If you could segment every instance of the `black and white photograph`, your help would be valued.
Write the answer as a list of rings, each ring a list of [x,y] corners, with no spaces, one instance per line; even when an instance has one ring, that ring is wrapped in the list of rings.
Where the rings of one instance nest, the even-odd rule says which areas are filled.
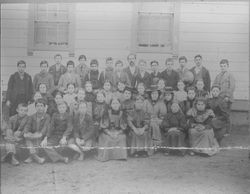
[[[98,0],[43,0],[1,0],[1,112],[1,164],[0,194],[7,194],[198,194],[250,194],[250,97],[249,14],[250,9],[248,0]]]

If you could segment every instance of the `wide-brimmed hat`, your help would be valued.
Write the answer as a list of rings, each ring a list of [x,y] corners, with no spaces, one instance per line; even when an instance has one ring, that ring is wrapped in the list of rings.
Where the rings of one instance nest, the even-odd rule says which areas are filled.
[[[126,90],[131,92],[133,94],[137,93],[137,92],[136,88],[132,87],[128,85],[126,85],[124,89],[125,92]]]

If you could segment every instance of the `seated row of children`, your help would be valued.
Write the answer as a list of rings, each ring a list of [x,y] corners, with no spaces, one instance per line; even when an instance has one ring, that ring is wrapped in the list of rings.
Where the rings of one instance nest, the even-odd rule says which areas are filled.
[[[162,150],[166,156],[174,152],[184,155],[188,147],[190,147],[189,155],[194,155],[194,153],[205,154],[211,156],[218,152],[218,148],[228,126],[229,115],[225,101],[220,96],[220,86],[214,85],[211,90],[211,96],[206,92],[202,88],[204,84],[201,80],[197,81],[197,88],[193,87],[186,88],[182,80],[178,81],[178,91],[173,91],[172,87],[165,87],[164,82],[160,79],[157,85],[153,85],[146,90],[144,83],[138,83],[136,89],[126,85],[122,81],[118,82],[117,89],[113,91],[111,82],[105,81],[103,89],[94,91],[91,82],[86,82],[85,88],[75,88],[74,84],[68,83],[66,95],[57,90],[51,94],[46,91],[46,84],[41,83],[38,90],[34,96],[34,103],[29,105],[19,104],[17,110],[18,114],[11,117],[2,134],[4,142],[4,151],[2,155],[2,160],[6,159],[6,156],[11,156],[11,162],[14,166],[19,164],[17,157],[18,148],[28,148],[30,154],[24,162],[28,163],[35,161],[41,164],[48,160],[54,162],[61,161],[67,163],[69,162],[69,156],[65,154],[67,150],[73,150],[74,155],[73,158],[84,159],[84,153],[94,148],[97,148],[97,159],[101,161],[106,161],[114,159],[119,159],[126,160],[128,154],[135,157],[141,156],[144,157],[152,155],[155,151]]]

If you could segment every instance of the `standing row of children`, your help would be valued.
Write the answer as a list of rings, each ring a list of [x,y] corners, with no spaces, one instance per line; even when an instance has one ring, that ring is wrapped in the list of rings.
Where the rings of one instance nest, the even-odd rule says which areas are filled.
[[[135,157],[147,157],[160,150],[166,155],[177,152],[183,156],[186,152],[185,148],[190,147],[189,155],[200,154],[213,155],[218,152],[218,146],[229,127],[230,106],[235,83],[233,77],[227,70],[229,63],[226,59],[221,60],[220,64],[222,71],[216,78],[210,92],[210,79],[209,72],[201,64],[202,59],[200,55],[195,56],[196,67],[190,70],[185,67],[187,61],[186,57],[179,57],[180,67],[177,71],[173,70],[173,58],[166,59],[166,70],[160,73],[156,70],[159,64],[156,60],[151,62],[152,73],[146,72],[146,63],[143,59],[139,61],[139,69],[136,65],[136,55],[131,53],[128,57],[129,66],[123,70],[123,61],[117,61],[113,70],[113,61],[110,57],[106,59],[107,68],[100,74],[98,70],[98,61],[93,59],[90,63],[90,68],[84,63],[87,59],[83,54],[79,58],[80,64],[75,70],[73,61],[67,62],[67,69],[60,63],[61,55],[54,56],[57,63],[48,70],[48,64],[45,60],[40,63],[41,72],[35,75],[32,85],[35,91],[32,103],[22,102],[11,102],[9,96],[13,89],[12,76],[9,81],[7,95],[7,104],[10,108],[16,105],[16,114],[12,115],[7,123],[6,127],[2,127],[5,152],[2,158],[6,160],[6,156],[11,156],[11,163],[15,165],[19,164],[17,157],[18,148],[29,148],[29,153],[25,163],[35,161],[41,164],[47,159],[55,162],[59,161],[68,162],[70,157],[64,152],[73,149],[74,157],[83,160],[85,151],[97,148],[97,160],[106,161],[113,159],[127,159],[128,154]],[[18,70],[24,70],[19,66],[27,63],[18,61]],[[10,111],[10,115],[14,113]]]

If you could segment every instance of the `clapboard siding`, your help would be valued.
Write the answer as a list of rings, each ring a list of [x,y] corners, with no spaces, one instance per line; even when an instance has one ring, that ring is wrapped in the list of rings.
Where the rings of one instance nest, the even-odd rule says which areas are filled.
[[[204,64],[210,71],[212,81],[219,72],[219,61],[223,58],[229,59],[230,65],[230,69],[236,80],[236,86],[235,97],[241,99],[248,99],[249,71],[249,12],[248,1],[243,2],[186,2],[181,4],[181,10],[179,42],[179,54],[187,56],[189,60],[189,67],[193,62],[193,57],[197,54],[201,54],[203,57]]]
[[[180,6],[179,37],[179,55],[185,55],[188,59],[188,68],[194,65],[193,58],[197,53],[203,56],[204,65],[210,70],[212,81],[220,70],[219,65],[219,61],[223,58],[228,58],[230,62],[230,69],[237,81],[237,85],[235,95],[236,99],[248,99],[249,71],[249,10],[247,1],[234,2],[195,1],[191,2],[182,2]],[[98,59],[100,64],[100,68],[104,69],[105,58],[109,56],[113,57],[115,61],[121,59],[126,64],[126,56],[131,50],[133,9],[134,3],[128,3],[115,2],[111,3],[79,3],[75,4],[75,57],[69,57],[67,52],[61,52],[63,57],[63,65],[69,60],[73,60],[77,64],[77,57],[81,54],[86,54],[89,61],[94,58]],[[1,15],[1,39],[2,73],[2,79],[3,89],[6,89],[7,82],[10,74],[16,71],[16,62],[22,59],[27,62],[27,71],[33,77],[35,73],[39,72],[39,64],[41,60],[47,60],[51,66],[54,62],[53,56],[58,52],[43,51],[35,52],[33,56],[27,56],[28,22],[29,8],[29,4],[3,4]],[[164,13],[173,12],[174,8],[172,2],[149,2],[147,3],[138,3],[141,7],[140,11],[147,12]],[[152,53],[138,53],[138,59],[145,59],[148,63],[148,69],[150,61],[154,59],[159,61],[161,71],[163,70],[166,58],[171,56],[171,54]],[[178,67],[177,61],[174,67]]]

